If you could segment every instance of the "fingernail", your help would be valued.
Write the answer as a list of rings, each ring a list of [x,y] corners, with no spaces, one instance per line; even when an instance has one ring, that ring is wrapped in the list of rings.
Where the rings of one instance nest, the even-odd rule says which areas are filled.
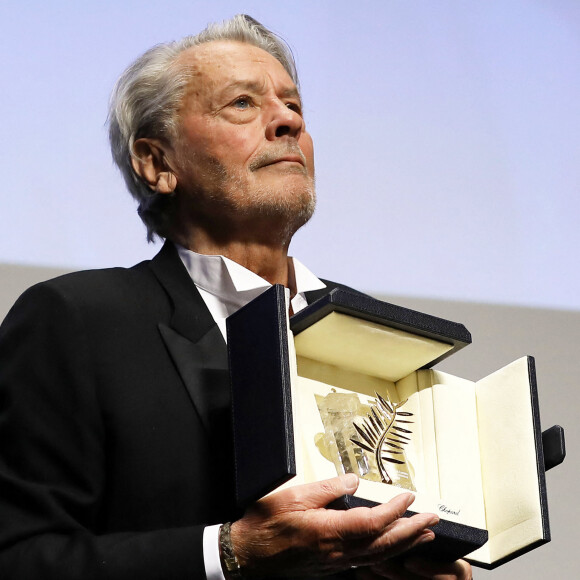
[[[402,500],[405,506],[405,509],[409,507],[414,501],[415,497],[412,493],[407,492],[402,494],[401,495],[403,499],[404,500]]]
[[[350,473],[345,476],[344,477],[344,482],[347,492],[351,494],[355,492],[358,487],[358,478],[356,474]]]
[[[430,531],[431,532],[427,532],[420,537],[417,542],[419,544],[426,543],[434,540],[435,539],[435,535],[434,533]]]
[[[415,516],[418,522],[424,527],[428,527],[436,525],[439,521],[439,516],[435,514],[431,513],[420,513]]]

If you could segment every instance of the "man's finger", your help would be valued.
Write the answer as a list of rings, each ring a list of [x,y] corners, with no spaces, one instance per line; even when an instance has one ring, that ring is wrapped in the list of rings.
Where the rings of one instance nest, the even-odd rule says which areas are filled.
[[[332,547],[335,556],[353,565],[370,565],[398,555],[421,543],[434,540],[434,533],[427,528],[436,524],[440,519],[434,514],[417,514],[409,518],[401,518],[412,499],[406,493],[390,502],[373,508],[358,508],[345,512],[326,513],[324,517],[327,527],[321,536],[326,538],[326,544]],[[319,511],[308,514],[309,527],[316,527],[315,521],[323,515]]]
[[[414,500],[413,494],[407,493],[403,493],[390,500],[388,503],[379,505],[372,508],[367,508],[363,507],[351,509],[341,513],[340,523],[343,529],[340,532],[340,536],[345,539],[352,539],[363,538],[380,534],[390,525],[397,520],[402,517]],[[431,514],[426,520],[431,520]]]
[[[353,473],[317,482],[296,486],[280,492],[269,497],[271,501],[276,503],[279,508],[295,511],[323,508],[335,500],[345,495],[352,495],[358,487],[359,480],[357,476]]]
[[[385,561],[403,554],[409,550],[420,544],[433,541],[436,536],[432,531],[421,526],[410,526],[403,530],[399,530],[399,521],[394,526],[387,530],[379,537],[372,540],[372,542],[359,541],[359,545],[353,544],[352,542],[347,545],[349,564],[357,566],[364,566],[381,565]]]

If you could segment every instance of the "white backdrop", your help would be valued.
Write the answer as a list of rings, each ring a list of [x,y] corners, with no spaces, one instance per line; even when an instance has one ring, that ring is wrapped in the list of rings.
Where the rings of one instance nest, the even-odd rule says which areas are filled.
[[[127,266],[152,255],[158,247],[148,245],[134,206],[109,158],[105,125],[107,98],[116,78],[128,63],[151,45],[199,31],[206,23],[244,11],[286,37],[296,53],[309,127],[316,143],[319,204],[316,218],[298,234],[291,250],[320,275],[376,293],[580,309],[579,249],[580,179],[580,3],[576,0],[404,1],[221,1],[45,1],[5,0],[0,7],[2,147],[1,151],[0,262],[75,267]]]

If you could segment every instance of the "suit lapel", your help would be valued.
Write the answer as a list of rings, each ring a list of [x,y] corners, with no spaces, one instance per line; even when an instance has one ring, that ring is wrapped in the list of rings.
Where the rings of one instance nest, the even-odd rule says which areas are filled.
[[[168,295],[173,307],[173,311],[170,321],[170,326],[180,334],[192,342],[197,342],[216,325],[200,294],[180,259],[176,249],[170,242],[165,242],[163,248],[151,262],[151,268]],[[225,341],[223,346],[225,350]]]
[[[227,356],[222,335],[216,325],[197,342],[190,341],[168,325],[159,323],[159,330],[190,397],[206,430],[210,434],[215,426],[216,414],[229,405],[229,381]]]
[[[173,310],[169,324],[159,323],[159,331],[197,412],[207,432],[213,439],[217,430],[222,431],[224,418],[224,409],[229,409],[230,393],[226,344],[221,333],[187,271],[180,259],[174,246],[167,241],[160,252],[151,262],[151,268],[171,300]]]

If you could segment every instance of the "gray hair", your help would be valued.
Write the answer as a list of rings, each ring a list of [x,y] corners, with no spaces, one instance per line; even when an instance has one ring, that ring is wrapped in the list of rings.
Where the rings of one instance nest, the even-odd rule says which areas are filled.
[[[138,203],[138,214],[147,227],[147,240],[153,242],[155,235],[165,238],[170,230],[174,195],[158,194],[151,189],[134,170],[131,161],[134,154],[133,147],[136,140],[144,137],[155,138],[170,142],[178,137],[178,125],[177,112],[190,76],[186,69],[179,70],[172,66],[179,54],[194,46],[213,41],[237,41],[253,45],[266,51],[280,62],[298,87],[298,81],[295,63],[292,53],[285,41],[248,15],[238,15],[221,23],[214,23],[195,36],[188,36],[178,41],[156,45],[146,52],[128,67],[118,80],[112,93],[109,106],[109,138],[114,162],[119,167],[129,191]]]

